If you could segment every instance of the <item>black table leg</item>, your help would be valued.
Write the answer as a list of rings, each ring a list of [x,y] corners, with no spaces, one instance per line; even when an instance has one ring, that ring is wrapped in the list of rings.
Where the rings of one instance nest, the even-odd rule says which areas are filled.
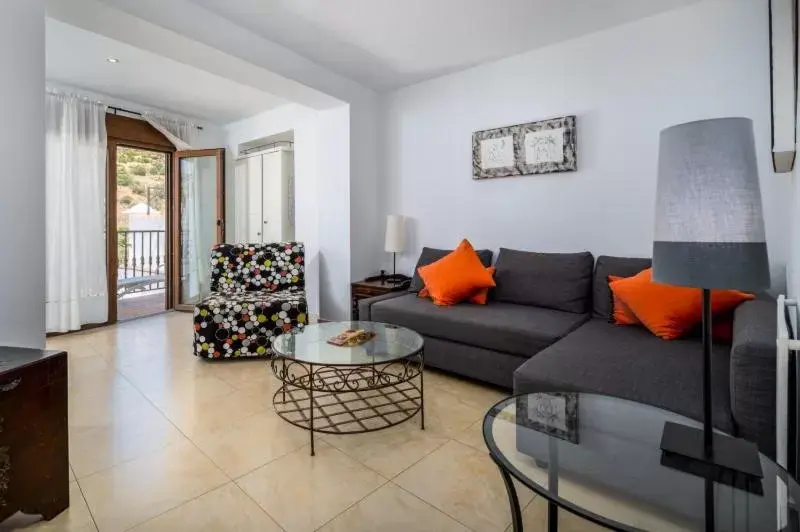
[[[313,389],[313,385],[309,386],[310,418],[310,438],[311,456],[315,456],[314,441],[314,404]]]
[[[558,506],[554,503],[548,500],[548,532],[558,532]]]
[[[492,457],[499,469],[505,485],[507,492],[511,509],[512,519],[512,530],[515,532],[523,532],[523,526],[519,501],[514,484],[510,475],[499,462]]]
[[[420,398],[421,404],[420,411],[421,429],[425,431],[425,425],[424,402],[424,363],[420,362]],[[425,356],[422,353],[421,356]]]

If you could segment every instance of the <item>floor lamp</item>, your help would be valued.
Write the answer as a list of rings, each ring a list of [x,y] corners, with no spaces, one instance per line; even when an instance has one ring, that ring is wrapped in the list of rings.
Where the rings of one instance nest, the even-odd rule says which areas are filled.
[[[665,284],[696,287],[702,292],[703,382],[703,430],[671,422],[665,425],[661,445],[664,452],[759,477],[763,477],[757,446],[746,440],[714,434],[711,379],[711,305],[712,289],[734,289],[756,292],[770,287],[770,278],[752,120],[744,118],[724,118],[692,122],[667,128],[660,133],[655,234],[653,249],[653,281]]]

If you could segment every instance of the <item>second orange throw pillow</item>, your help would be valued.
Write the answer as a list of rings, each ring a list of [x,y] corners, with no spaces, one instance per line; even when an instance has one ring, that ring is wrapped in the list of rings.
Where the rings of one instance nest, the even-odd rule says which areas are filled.
[[[418,271],[434,303],[438,305],[453,305],[467,299],[481,289],[495,287],[495,282],[492,275],[481,262],[469,241],[465,239],[455,250],[436,262],[419,268]]]
[[[611,292],[629,307],[639,320],[655,335],[664,339],[675,339],[681,337],[701,321],[702,313],[702,291],[698,288],[675,286],[652,282],[652,269],[647,269],[632,277],[610,282]],[[711,314],[723,313],[733,309],[741,303],[755,298],[754,295],[734,290],[711,290]]]

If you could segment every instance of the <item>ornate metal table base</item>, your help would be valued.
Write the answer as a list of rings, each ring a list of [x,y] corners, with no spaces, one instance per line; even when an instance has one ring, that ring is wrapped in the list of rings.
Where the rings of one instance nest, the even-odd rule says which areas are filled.
[[[272,371],[283,384],[274,394],[273,403],[276,413],[287,421],[310,432],[311,455],[314,455],[314,432],[341,434],[370,432],[394,426],[410,419],[419,413],[421,427],[424,431],[424,410],[423,353],[419,352],[404,359],[387,363],[352,366],[317,364],[278,357],[271,360]]]

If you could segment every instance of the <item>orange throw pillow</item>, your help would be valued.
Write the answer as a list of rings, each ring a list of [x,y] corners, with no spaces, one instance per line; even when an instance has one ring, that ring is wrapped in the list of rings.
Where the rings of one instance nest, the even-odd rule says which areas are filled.
[[[482,288],[476,292],[468,299],[469,303],[483,305],[487,304],[489,288]],[[418,297],[425,298],[430,297],[429,293],[426,287],[422,287],[424,288],[418,293]],[[495,272],[495,266],[491,266],[485,269],[493,276]]]
[[[482,263],[469,241],[465,239],[455,250],[439,260],[417,269],[435,305],[453,305],[467,299],[481,289],[494,287],[495,283],[492,275]]]
[[[619,325],[640,325],[641,321],[636,316],[630,308],[612,291],[613,317],[613,323]],[[608,283],[623,279],[623,277],[608,275]]]
[[[646,269],[635,276],[610,282],[612,293],[630,308],[639,320],[655,335],[664,339],[678,339],[700,322],[702,317],[702,291],[698,288],[675,286],[652,282],[652,269]],[[742,302],[753,299],[755,295],[733,290],[711,290],[711,305],[712,315],[731,311]]]

